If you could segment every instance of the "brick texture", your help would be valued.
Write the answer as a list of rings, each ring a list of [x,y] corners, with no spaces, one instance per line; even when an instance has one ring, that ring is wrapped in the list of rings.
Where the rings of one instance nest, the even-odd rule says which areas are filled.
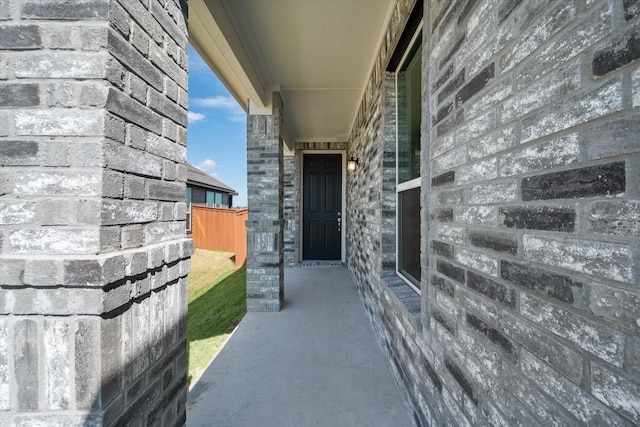
[[[141,2],[137,0],[27,0],[20,2],[0,0],[0,198],[0,425],[183,425],[186,417],[186,279],[193,242],[185,239],[184,210],[186,164],[186,11],[182,12],[182,2]]]
[[[640,422],[639,348],[638,265],[640,147],[638,141],[639,23],[638,1],[562,1],[500,0],[418,1],[424,5],[421,179],[421,227],[422,277],[419,310],[415,311],[395,278],[395,115],[395,80],[393,70],[384,73],[416,1],[397,2],[348,143],[349,154],[359,159],[359,171],[348,176],[348,264],[380,340],[411,408],[417,425],[579,425],[584,424],[631,425]]]
[[[248,176],[248,199],[249,215],[247,223],[247,310],[252,311],[279,311],[284,301],[284,200],[284,184],[283,133],[282,101],[278,92],[273,92],[273,110],[271,115],[249,115],[247,122],[247,154]]]

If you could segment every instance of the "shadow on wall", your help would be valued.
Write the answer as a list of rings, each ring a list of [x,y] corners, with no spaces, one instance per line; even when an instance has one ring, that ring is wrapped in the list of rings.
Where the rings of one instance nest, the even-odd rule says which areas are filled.
[[[158,422],[166,426],[181,426],[186,422],[188,343],[227,333],[239,320],[234,314],[228,312],[230,306],[238,306],[230,300],[244,302],[246,298],[246,286],[237,286],[239,282],[246,283],[246,269],[242,268],[230,274],[216,286],[194,300],[188,309],[204,314],[199,318],[191,319],[189,334],[187,330],[187,277],[182,277],[131,301],[126,305],[102,317],[101,323],[102,371],[102,395],[94,400],[91,413],[85,419],[84,426],[153,425]],[[222,293],[226,294],[224,299],[218,296]]]
[[[94,400],[93,413],[86,418],[85,426],[99,425],[108,426],[131,425],[144,425],[183,426],[186,422],[187,376],[187,280],[186,275],[174,279],[168,277],[168,283],[132,300],[128,304],[102,316],[101,328],[102,368],[101,395]],[[185,23],[188,17],[188,0],[178,0]],[[180,261],[168,265],[160,276],[171,275],[171,271]],[[95,416],[95,411],[100,411],[102,415]],[[143,276],[138,280],[145,281]]]
[[[91,413],[85,419],[84,426],[151,425],[158,423],[167,426],[185,425],[186,419],[187,377],[187,283],[185,276],[131,301],[117,310],[101,317],[102,379],[101,395],[95,398]]]

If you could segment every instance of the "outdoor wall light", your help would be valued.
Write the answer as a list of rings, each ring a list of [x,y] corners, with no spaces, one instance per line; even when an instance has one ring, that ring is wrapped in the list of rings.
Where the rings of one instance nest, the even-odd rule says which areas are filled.
[[[351,157],[351,158],[348,162],[347,166],[347,170],[350,172],[354,172],[357,170],[358,166],[358,160],[353,157]]]

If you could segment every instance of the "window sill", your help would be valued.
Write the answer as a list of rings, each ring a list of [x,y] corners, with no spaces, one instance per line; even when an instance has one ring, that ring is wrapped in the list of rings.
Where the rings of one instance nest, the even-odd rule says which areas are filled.
[[[400,306],[404,308],[406,312],[406,316],[414,327],[417,332],[421,332],[421,296],[416,293],[409,285],[394,272],[384,272],[381,278],[381,280],[396,297]]]

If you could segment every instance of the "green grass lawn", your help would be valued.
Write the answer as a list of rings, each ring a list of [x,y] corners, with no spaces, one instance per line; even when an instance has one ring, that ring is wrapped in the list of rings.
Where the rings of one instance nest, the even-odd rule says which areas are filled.
[[[235,327],[246,313],[246,267],[236,267],[231,258],[231,253],[209,251],[196,249],[191,261],[192,269],[188,279],[188,382],[198,378],[211,359],[219,350]]]

